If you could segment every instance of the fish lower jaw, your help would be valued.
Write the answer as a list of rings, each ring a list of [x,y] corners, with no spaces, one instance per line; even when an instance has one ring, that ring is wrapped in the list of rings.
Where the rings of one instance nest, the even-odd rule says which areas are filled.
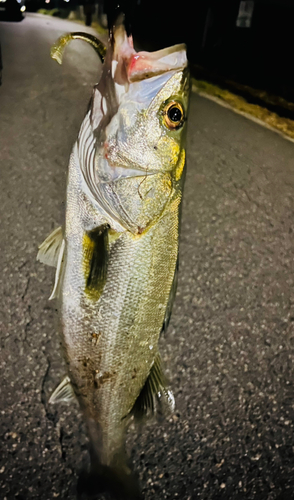
[[[136,167],[138,166],[131,167],[128,165],[113,165],[109,164],[110,167],[107,173],[108,179],[103,179],[102,182],[114,182],[118,180],[130,178],[142,177],[143,178],[147,176],[154,175],[161,173],[160,171],[154,169],[146,168],[147,169],[141,168]]]
[[[172,168],[165,169],[160,165],[154,165],[150,164],[142,165],[123,157],[120,155],[113,155],[105,153],[104,156],[99,155],[97,160],[96,169],[97,175],[101,183],[114,182],[123,179],[128,178],[145,177],[153,175],[172,173]]]

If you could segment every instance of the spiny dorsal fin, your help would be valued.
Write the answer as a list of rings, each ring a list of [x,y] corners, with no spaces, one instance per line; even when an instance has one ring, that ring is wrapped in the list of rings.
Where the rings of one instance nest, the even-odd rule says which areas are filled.
[[[141,418],[147,415],[156,413],[154,412],[166,413],[167,411],[172,412],[174,411],[174,397],[171,391],[167,389],[165,377],[162,370],[160,355],[157,354],[149,375],[134,405],[132,412],[135,418]]]
[[[62,381],[53,392],[50,397],[48,402],[50,403],[48,404],[53,404],[63,402],[71,402],[75,397],[75,395],[71,384],[70,379],[67,375]]]
[[[105,224],[93,230],[85,233],[83,241],[84,253],[84,263],[86,276],[86,288],[85,290],[88,295],[94,299],[98,300],[103,290],[106,280],[109,249],[109,241],[108,236],[109,226]]]
[[[50,234],[39,247],[39,250],[37,256],[37,260],[45,264],[50,266],[57,267],[58,258],[63,239],[63,235],[61,225]]]

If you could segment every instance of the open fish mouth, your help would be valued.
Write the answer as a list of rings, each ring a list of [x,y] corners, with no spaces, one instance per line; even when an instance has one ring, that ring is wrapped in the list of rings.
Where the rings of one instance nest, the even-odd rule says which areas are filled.
[[[178,70],[182,69],[187,65],[186,52],[186,48],[185,44],[179,44],[153,52],[146,52],[144,51],[136,52],[134,48],[132,36],[127,36],[122,24],[115,31],[115,41],[113,55],[113,60],[117,62],[113,76],[115,82],[119,84],[132,83],[153,77],[162,74],[171,70]]]
[[[185,44],[180,44],[151,53],[145,52],[140,52],[137,54],[132,56],[129,66],[129,81],[132,83],[160,75],[169,71],[174,70],[172,71],[183,69],[187,64],[185,52]]]

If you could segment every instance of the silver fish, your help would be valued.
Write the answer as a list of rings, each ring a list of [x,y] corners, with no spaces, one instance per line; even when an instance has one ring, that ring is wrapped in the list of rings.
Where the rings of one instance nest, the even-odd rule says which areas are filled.
[[[97,490],[109,487],[124,498],[138,498],[139,493],[127,464],[125,449],[126,430],[131,419],[155,412],[160,405],[173,408],[174,401],[172,393],[167,387],[161,366],[158,344],[161,331],[167,327],[176,289],[180,214],[185,166],[185,138],[189,93],[189,77],[185,45],[178,45],[152,53],[134,51],[132,38],[127,36],[123,26],[119,25],[111,35],[107,52],[100,42],[92,37],[90,41],[104,62],[101,79],[95,87],[88,111],[83,122],[69,162],[65,227],[56,229],[39,248],[38,260],[57,267],[52,298],[59,297],[64,353],[68,369],[66,377],[52,394],[50,401],[70,400],[73,396],[77,398],[87,426],[92,464],[91,472],[86,479]],[[88,39],[88,34],[75,33],[63,36],[53,48],[52,56],[61,62],[64,46],[73,38]]]

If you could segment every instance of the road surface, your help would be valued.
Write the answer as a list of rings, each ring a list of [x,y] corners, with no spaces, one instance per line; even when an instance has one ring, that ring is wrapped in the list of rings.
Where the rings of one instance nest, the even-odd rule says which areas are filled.
[[[176,401],[176,413],[164,422],[154,421],[139,429],[129,429],[128,447],[134,468],[140,479],[145,499],[175,499],[188,500],[245,499],[268,500],[293,498],[294,492],[294,386],[293,367],[294,345],[293,273],[294,143],[208,100],[192,94],[188,141],[188,170],[184,202],[180,252],[180,273],[177,297],[169,330],[161,342],[162,356]],[[63,66],[59,67],[49,56],[50,46],[61,33],[82,28],[66,21],[37,15],[28,15],[22,23],[0,23],[0,37],[3,55],[3,85],[0,89],[1,229],[1,399],[0,499],[27,500],[75,499],[77,475],[88,459],[85,431],[77,406],[48,407],[47,399],[65,372],[60,350],[57,313],[54,302],[47,302],[52,289],[53,271],[36,262],[37,245],[63,220],[67,162],[101,66],[93,49],[82,42],[74,42],[67,50]]]

